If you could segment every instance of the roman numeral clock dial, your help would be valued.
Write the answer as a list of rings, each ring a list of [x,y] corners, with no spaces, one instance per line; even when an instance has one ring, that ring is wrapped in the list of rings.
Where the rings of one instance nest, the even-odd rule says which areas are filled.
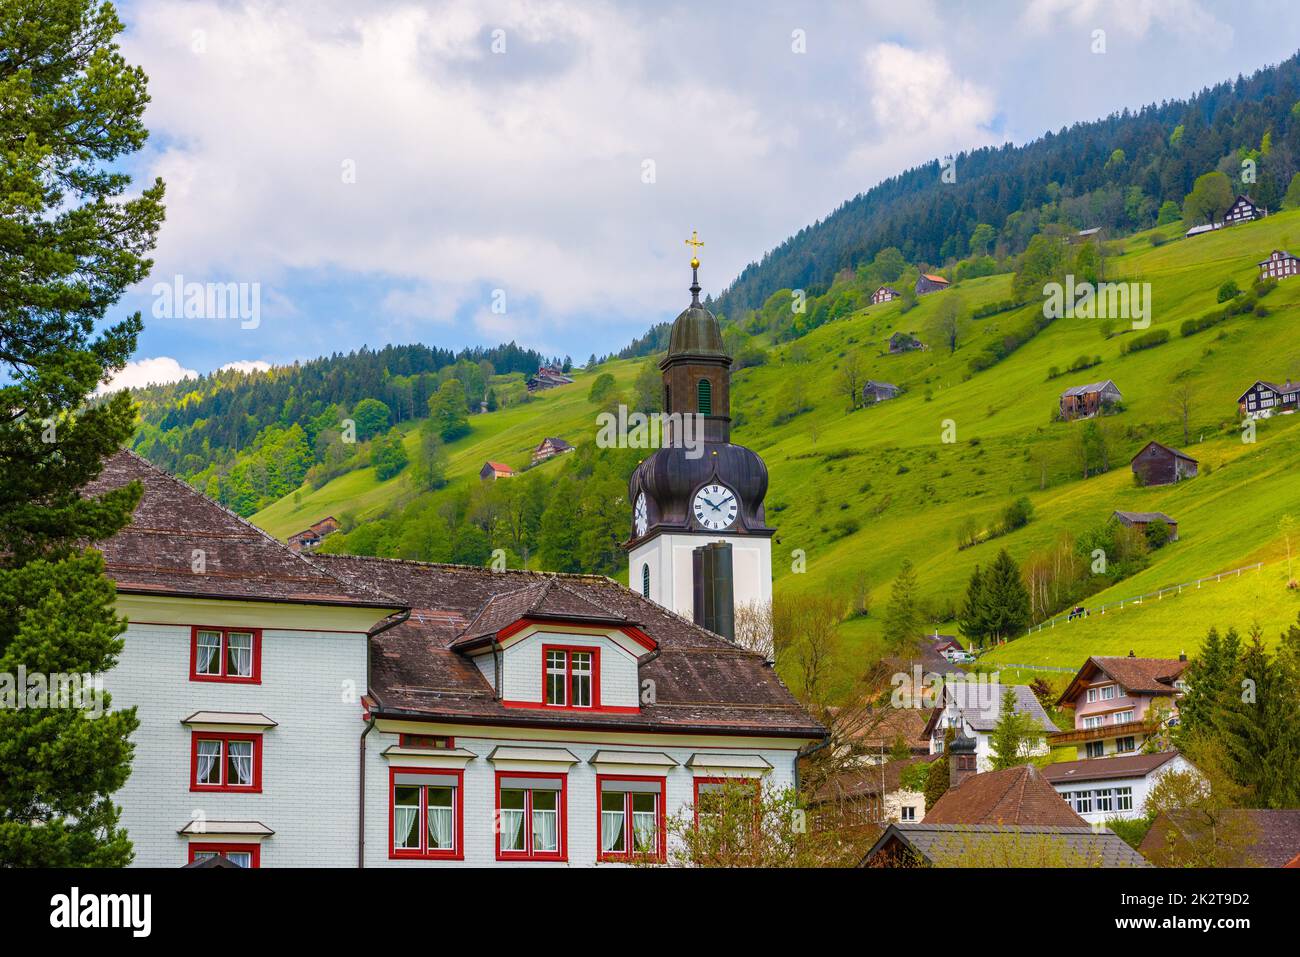
[[[730,488],[719,484],[712,484],[701,488],[694,496],[692,510],[696,520],[703,528],[716,531],[728,528],[733,524],[738,513],[738,498]]]

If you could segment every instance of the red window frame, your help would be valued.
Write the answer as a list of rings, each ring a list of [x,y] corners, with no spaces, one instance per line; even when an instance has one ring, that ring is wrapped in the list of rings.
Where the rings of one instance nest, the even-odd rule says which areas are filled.
[[[694,823],[699,824],[700,790],[702,785],[726,785],[744,781],[753,787],[756,806],[761,794],[761,777],[722,777],[712,776],[710,777],[695,777],[693,783],[693,796],[694,802],[693,807]]]
[[[666,778],[660,776],[610,775],[597,774],[596,779],[596,844],[598,861],[627,862],[637,861],[664,862],[666,858]],[[633,848],[632,808],[630,800],[626,805],[624,829],[626,852],[605,852],[600,848],[603,823],[602,792],[604,784],[618,782],[646,782],[658,784],[656,848],[652,854],[637,854]],[[617,787],[609,790],[618,791]]]
[[[191,730],[191,751],[190,792],[201,792],[260,793],[262,788],[262,735],[258,733],[237,733]],[[252,763],[252,785],[233,785],[226,782],[226,769],[228,757],[228,746],[230,741],[251,741],[253,745]],[[223,742],[219,762],[223,783],[216,785],[198,783],[197,775],[198,767],[198,746],[200,741],[217,740]]]
[[[541,671],[542,675],[541,698],[544,707],[549,708],[582,711],[600,710],[600,646],[542,644]],[[575,652],[591,653],[591,705],[579,705],[572,704],[572,655]],[[548,654],[553,651],[565,653],[565,704],[551,704],[547,699],[548,670],[547,661]]]
[[[464,860],[464,817],[463,770],[428,768],[390,767],[389,812],[389,858],[395,860],[413,859],[422,860]],[[453,849],[427,849],[427,810],[425,786],[420,785],[420,800],[419,827],[421,848],[417,849],[398,848],[395,843],[395,799],[396,777],[400,774],[422,774],[456,778],[453,797],[453,812],[455,819],[455,836]]]
[[[497,770],[495,774],[495,811],[494,822],[496,857],[497,861],[567,861],[567,772],[537,772],[503,771]],[[504,778],[560,779],[557,803],[557,850],[553,852],[536,852],[532,850],[532,789],[528,790],[524,808],[525,820],[526,847],[525,851],[503,850],[501,844],[501,802],[502,782]]]
[[[262,629],[218,626],[207,626],[193,625],[191,629],[189,679],[193,681],[205,681],[229,683],[254,684],[261,684],[261,665]],[[233,633],[252,634],[252,668],[250,676],[233,676],[226,674],[229,635]],[[220,674],[201,674],[197,672],[198,656],[198,637],[200,632],[218,632],[221,637],[221,648],[219,659],[222,670]]]
[[[187,851],[187,862],[192,863],[196,860],[197,852],[201,851],[218,853],[223,855],[236,852],[246,852],[250,854],[250,864],[249,869],[260,869],[260,845],[256,843],[241,844],[204,842],[190,842]]]

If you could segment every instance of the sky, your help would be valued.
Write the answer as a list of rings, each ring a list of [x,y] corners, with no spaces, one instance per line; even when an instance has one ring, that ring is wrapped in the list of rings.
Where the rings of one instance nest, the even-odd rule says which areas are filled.
[[[165,180],[167,213],[148,280],[129,291],[119,309],[145,315],[137,356],[114,384],[172,381],[231,365],[251,369],[371,346],[416,342],[452,349],[510,341],[576,362],[617,350],[656,322],[669,321],[689,302],[688,235],[698,230],[703,288],[716,295],[752,260],[888,176],[963,149],[1031,140],[1049,130],[1190,93],[1287,58],[1300,48],[1300,20],[1276,16],[1277,2],[1185,0],[1027,0],[1023,2],[640,2],[481,0],[123,0],[121,49],[150,76],[149,143],[127,164],[138,183]]]

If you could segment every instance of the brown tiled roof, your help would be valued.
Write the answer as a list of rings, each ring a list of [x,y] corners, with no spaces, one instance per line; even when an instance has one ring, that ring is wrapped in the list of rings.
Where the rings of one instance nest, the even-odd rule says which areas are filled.
[[[1175,691],[1174,684],[1189,664],[1184,660],[1128,657],[1106,657],[1092,656],[1086,662],[1058,700],[1058,704],[1069,706],[1088,684],[1096,683],[1095,674],[1100,672],[1129,691],[1141,694],[1171,694]]]
[[[1235,859],[1217,862],[1220,866],[1269,867],[1287,867],[1300,853],[1300,809],[1232,809],[1221,812],[1227,831],[1236,833],[1248,845],[1239,849],[1225,849],[1226,855]],[[1160,813],[1140,846],[1141,852],[1157,864],[1162,863],[1170,851],[1170,838],[1176,853],[1179,842],[1186,840],[1186,835],[1198,833],[1203,825],[1194,811],[1177,810]]]
[[[843,770],[833,775],[819,787],[810,798],[810,803],[822,803],[890,793],[899,789],[903,770],[919,764],[928,764],[938,759],[939,755],[913,755],[903,760],[886,762],[880,765],[867,765]]]
[[[926,813],[925,824],[979,824],[1002,825],[1079,826],[1087,823],[1070,808],[1038,769],[1029,764],[1004,770],[971,775],[954,788],[950,788]]]
[[[953,858],[967,850],[983,852],[992,856],[1004,852],[1012,862],[1022,857],[1025,848],[1040,848],[1048,854],[1053,844],[1091,864],[1102,868],[1149,867],[1150,863],[1111,830],[1094,831],[1090,826],[1012,826],[933,824],[928,813],[924,822],[893,824],[881,835],[859,866],[876,866],[889,858],[891,852],[901,845],[929,863],[937,861],[949,866]],[[1027,843],[1046,840],[1049,844]],[[1035,866],[1029,863],[1016,866]]]
[[[880,749],[888,751],[901,736],[913,752],[929,753],[929,737],[925,732],[932,709],[916,708],[876,708],[856,707],[848,709],[833,709],[831,713],[833,722],[840,737],[865,751]]]
[[[599,576],[565,575],[337,555],[315,555],[310,559],[338,576],[363,586],[383,587],[413,606],[411,619],[372,638],[371,688],[378,700],[376,713],[391,716],[415,716],[461,723],[761,735],[821,739],[826,729],[809,717],[763,658],[669,611],[609,579]],[[655,699],[636,714],[569,713],[504,707],[477,665],[452,647],[471,628],[478,632],[531,606],[541,593],[543,606],[552,609],[563,603],[580,610],[598,609],[612,621],[635,622],[658,646],[640,658],[639,677],[654,681]],[[483,610],[492,602],[491,622],[483,621]],[[506,597],[499,605],[492,600],[499,595]]]
[[[1147,754],[1141,753],[1054,763],[1041,768],[1042,775],[1051,783],[1086,782],[1145,776],[1178,756],[1177,750]]]
[[[530,582],[520,587],[493,595],[485,604],[461,636],[451,643],[450,647],[461,650],[474,646],[495,635],[504,628],[525,618],[584,622],[619,626],[635,624],[621,613],[607,609],[595,604],[558,579],[553,577],[539,582]]]
[[[398,609],[403,604],[377,588],[346,582],[311,562],[227,509],[132,452],[123,450],[108,459],[100,476],[84,490],[89,496],[139,480],[145,491],[128,527],[96,546],[105,556],[107,571],[120,593],[343,605]],[[195,550],[202,551],[202,571],[194,571]]]

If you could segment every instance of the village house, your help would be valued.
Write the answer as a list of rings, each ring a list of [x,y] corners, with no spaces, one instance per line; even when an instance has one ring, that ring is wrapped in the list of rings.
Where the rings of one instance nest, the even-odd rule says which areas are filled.
[[[937,758],[932,755],[914,755],[902,760],[894,760],[871,766],[843,770],[834,775],[808,798],[808,810],[818,830],[835,830],[865,826],[884,827],[891,823],[922,821],[925,816],[925,797],[923,791],[906,786],[902,781],[905,771],[919,767],[926,767]]]
[[[1146,802],[1152,788],[1161,776],[1172,771],[1184,772],[1195,771],[1194,767],[1177,751],[1124,754],[1102,759],[1086,759],[1048,764],[1042,768],[1042,774],[1076,813],[1089,823],[1102,824],[1111,819],[1137,819],[1146,815]]]
[[[177,867],[219,854],[242,866],[588,865],[666,859],[666,816],[685,813],[730,779],[793,786],[799,752],[825,737],[762,658],[608,579],[295,552],[131,452],[111,457],[90,495],[138,480],[145,490],[131,525],[100,545],[127,626],[120,660],[104,681],[116,707],[136,707],[140,722],[131,776],[115,796],[140,866]]]
[[[1157,486],[1177,483],[1182,480],[1195,477],[1198,472],[1198,461],[1185,453],[1152,440],[1136,454],[1131,461],[1131,468],[1139,484],[1146,486]]]
[[[514,477],[517,473],[513,468],[503,463],[490,460],[484,464],[479,473],[481,481],[494,481],[501,478],[505,478]]]
[[[926,346],[913,334],[899,331],[893,334],[890,338],[888,344],[888,350],[890,354],[899,354],[919,350],[925,350]]]
[[[1104,227],[1099,226],[1081,230],[1073,234],[1070,239],[1071,244],[1080,244],[1092,241],[1100,241],[1105,238]]]
[[[1158,866],[1199,866],[1280,868],[1300,867],[1300,809],[1226,809],[1215,813],[1212,822],[1202,813],[1192,810],[1160,812],[1140,845],[1141,852]],[[1213,857],[1212,861],[1205,861],[1207,854]]]
[[[864,402],[871,404],[896,398],[902,391],[899,387],[891,383],[868,380],[863,387],[862,394]],[[893,350],[891,340],[891,352]]]
[[[961,736],[954,741],[949,758],[949,788],[919,823],[901,822],[890,825],[865,856],[861,867],[954,866],[960,860],[974,855],[983,866],[1005,864],[1056,866],[1087,863],[1102,867],[1147,866],[1146,862],[1111,830],[1091,827],[1067,805],[1037,768],[1028,764],[994,772],[976,773],[975,740]]]
[[[1300,259],[1285,250],[1278,250],[1274,249],[1267,259],[1259,262],[1260,278],[1281,280],[1296,275],[1300,272]]]
[[[1161,522],[1168,527],[1168,541],[1172,542],[1178,540],[1178,522],[1170,516],[1161,512],[1135,512],[1116,510],[1113,514],[1113,518],[1121,524],[1129,527],[1136,528],[1144,532],[1148,526],[1155,522]]]
[[[1122,393],[1111,379],[1100,382],[1072,387],[1064,391],[1060,397],[1060,417],[1066,421],[1094,416],[1105,411],[1110,407],[1122,401]]]
[[[546,437],[532,452],[531,464],[535,466],[557,455],[574,451],[575,447],[562,438],[554,437]]]
[[[1268,215],[1267,209],[1257,205],[1247,196],[1242,194],[1237,196],[1234,202],[1224,215],[1223,220],[1224,225],[1228,226],[1263,218]]]
[[[1300,384],[1288,380],[1280,385],[1262,380],[1258,380],[1238,398],[1239,414],[1247,418],[1267,418],[1276,412],[1288,412],[1294,410],[1300,397]]]
[[[930,756],[929,736],[926,729],[931,709],[883,707],[875,705],[860,705],[856,707],[829,709],[832,722],[832,738],[836,743],[839,758],[847,764],[858,765],[880,765],[890,760],[891,754],[901,743],[907,750],[909,756]]]
[[[949,662],[958,661],[965,661],[969,654],[964,646],[959,642],[955,636],[941,635],[936,633],[927,636],[930,650],[939,655]]]
[[[1070,683],[1058,701],[1058,707],[1071,709],[1074,714],[1074,728],[1051,735],[1050,746],[1082,746],[1084,758],[1100,758],[1117,754],[1130,754],[1140,751],[1148,739],[1176,720],[1178,699],[1182,693],[1181,675],[1187,666],[1186,655],[1176,659],[1137,658],[1131,655],[1127,657],[1090,657]]]
[[[949,281],[940,275],[923,273],[918,276],[915,286],[915,291],[918,296],[947,289],[949,285]]]
[[[526,386],[528,392],[540,391],[571,383],[575,380],[558,368],[543,366],[533,376],[528,379]]]
[[[339,529],[339,522],[332,514],[314,523],[306,529],[290,536],[287,540],[288,546],[295,551],[313,548],[319,544],[325,537]]]
[[[1212,222],[1191,227],[1184,234],[1187,239],[1196,236],[1206,233],[1218,230],[1223,228],[1224,224],[1220,222]]]
[[[1046,737],[1058,730],[1032,690],[1026,685],[1007,686],[979,681],[962,680],[944,683],[940,707],[934,710],[927,723],[925,733],[929,736],[931,754],[943,753],[946,733],[950,728],[959,736],[967,736],[975,741],[976,769],[981,772],[991,770],[994,753],[991,737],[1001,714],[1004,693],[1009,686],[1015,695],[1014,713],[1028,715],[1042,729],[1043,735],[1023,753],[1027,756],[1046,755],[1049,751]]]
[[[871,304],[879,304],[901,298],[901,294],[897,291],[890,287],[882,285],[872,293],[870,300]]]

